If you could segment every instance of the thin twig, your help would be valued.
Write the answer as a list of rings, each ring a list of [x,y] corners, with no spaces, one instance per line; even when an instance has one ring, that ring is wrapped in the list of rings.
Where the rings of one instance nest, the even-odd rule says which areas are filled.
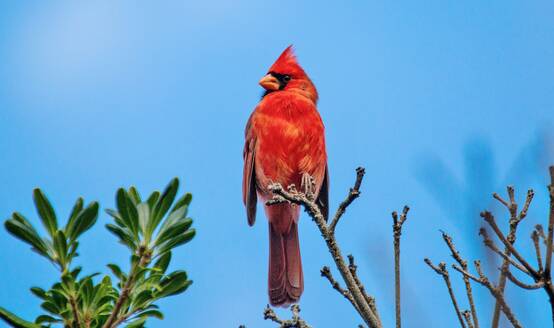
[[[521,271],[529,275],[529,271],[523,266],[517,262],[505,253],[500,250],[488,235],[487,230],[483,228],[481,228],[479,234],[483,237],[483,241],[485,245],[486,246],[494,252],[499,255],[506,261]]]
[[[552,282],[551,264],[552,258],[553,246],[554,224],[554,166],[549,166],[550,179],[550,183],[548,187],[550,204],[549,209],[548,235],[546,241],[546,255],[544,271],[542,277],[545,283],[544,288],[549,298],[551,306],[552,319],[554,323],[554,286]]]
[[[462,328],[466,328],[466,326],[462,314],[460,310],[454,293],[452,287],[448,270],[446,268],[446,264],[443,262],[439,263],[438,266],[433,265],[432,261],[425,257],[424,262],[430,267],[438,274],[443,277],[446,285],[453,305],[460,324]]]
[[[399,217],[396,211],[392,212],[393,224],[394,251],[395,273],[395,307],[396,327],[401,328],[401,310],[400,271],[400,243],[402,231],[402,227],[407,218],[409,207],[405,206],[403,209],[402,213]]]
[[[471,274],[463,260],[453,246],[452,239],[442,235],[459,265],[454,264],[453,268],[461,273],[466,279],[470,279],[487,288],[496,300],[495,313],[493,317],[492,327],[496,328],[499,322],[500,310],[504,313],[514,327],[521,327],[504,297],[504,289],[508,280],[519,287],[527,290],[544,289],[550,300],[553,324],[554,322],[554,285],[552,279],[551,269],[554,238],[554,166],[550,166],[550,172],[551,181],[548,187],[550,199],[548,234],[546,235],[541,225],[536,225],[531,237],[534,246],[538,269],[533,268],[515,247],[516,236],[518,224],[526,217],[534,195],[533,190],[529,190],[522,209],[518,214],[518,206],[515,201],[515,192],[512,186],[507,188],[508,200],[504,199],[496,193],[492,196],[508,209],[510,216],[509,225],[510,229],[507,236],[500,230],[492,213],[487,211],[482,212],[481,215],[504,246],[504,251],[500,250],[488,235],[486,229],[481,228],[480,233],[486,246],[501,257],[503,261],[500,270],[499,284],[495,286],[483,273],[479,261],[474,262],[479,277]],[[525,283],[514,276],[510,269],[511,264],[534,280],[532,284]],[[542,258],[541,245],[541,238],[546,246],[546,254],[544,263]],[[470,327],[469,316],[466,310],[463,315],[467,322]],[[440,268],[434,267],[435,271],[440,272]]]
[[[534,191],[531,189],[529,189],[527,193],[527,195],[523,208],[520,213],[518,218],[519,220],[520,221],[526,217],[529,208],[534,196]]]
[[[539,273],[542,273],[544,271],[540,245],[539,238],[540,240],[539,234],[537,230],[534,230],[531,235],[531,238],[533,242],[535,250],[537,260],[538,268]]]
[[[531,290],[542,288],[544,285],[544,281],[541,281],[532,285],[524,283],[515,277],[509,270],[510,269],[506,269],[505,274],[508,279],[515,284],[520,287],[524,289]]]
[[[264,320],[270,320],[276,323],[278,323],[280,328],[311,328],[299,315],[300,309],[299,305],[295,304],[291,306],[292,319],[286,320],[280,319],[270,306],[268,304],[264,311]]]
[[[504,294],[499,291],[488,279],[483,273],[479,261],[474,261],[474,264],[478,273],[479,277],[477,277],[455,264],[454,263],[452,267],[457,271],[461,273],[471,279],[487,288],[499,303],[502,311],[506,316],[507,318],[515,328],[523,328],[519,322],[515,317],[511,309],[507,304],[504,298]]]
[[[365,173],[365,169],[359,166],[356,170],[356,180],[353,187],[350,190],[346,198],[339,206],[329,226],[329,230],[333,233],[335,232],[336,226],[349,205],[357,198],[359,197],[360,193],[359,189],[360,189],[363,178]]]
[[[546,240],[547,238],[545,234],[543,226],[541,224],[537,224],[535,227],[535,229],[537,232],[540,238],[542,238],[544,244],[546,247]]]
[[[489,211],[485,211],[480,214],[490,226],[500,240],[508,250],[519,262],[530,273],[533,278],[539,278],[539,276],[535,269],[525,260],[513,246],[506,238],[499,228],[495,221],[494,216]]]
[[[505,237],[498,227],[493,216],[490,212],[484,212],[480,214],[490,226],[506,248],[504,259],[508,259],[510,254],[514,256],[517,260],[527,271],[526,273],[535,281],[535,284],[527,284],[515,279],[512,274],[511,280],[518,286],[527,289],[543,288],[547,294],[551,305],[552,320],[554,324],[554,286],[552,280],[551,268],[553,247],[554,221],[554,166],[550,166],[550,173],[551,180],[548,188],[550,199],[550,203],[548,229],[548,233],[545,237],[544,231],[541,225],[536,225],[535,230],[531,236],[535,249],[535,253],[538,264],[538,270],[533,268],[521,255],[513,246],[513,242],[516,239],[511,236]],[[511,211],[510,227],[517,224],[517,222],[524,218],[527,213],[533,195],[532,191],[529,191],[524,208],[518,217],[514,219],[513,211]],[[542,259],[539,242],[541,238],[545,241],[546,247],[546,252],[544,266],[542,264]],[[504,274],[508,268],[501,268]]]
[[[366,293],[364,285],[361,282],[358,276],[357,271],[357,266],[355,263],[354,257],[351,253],[347,257],[349,262],[348,267],[354,279],[355,283],[359,286],[360,290],[366,301],[369,305],[370,308],[376,316],[378,321],[381,323],[381,320],[378,312],[376,303],[375,298],[371,296]]]
[[[551,181],[548,187],[549,194],[550,200],[549,219],[548,224],[548,233],[546,241],[547,242],[546,247],[546,256],[544,272],[545,276],[550,276],[551,272],[552,255],[553,249],[554,227],[554,166],[549,167]]]
[[[493,198],[494,198],[504,205],[505,207],[509,209],[510,207],[509,203],[504,200],[500,195],[495,192],[494,194],[493,192]]]
[[[283,324],[284,320],[280,319],[277,315],[269,305],[267,305],[267,306],[264,310],[264,320],[270,320],[281,325]]]
[[[471,320],[471,312],[467,310],[463,311],[462,313],[468,327],[469,328],[474,328],[474,327]]]
[[[512,245],[515,243],[518,224],[522,219],[526,217],[528,209],[533,198],[534,194],[533,190],[528,191],[526,200],[522,211],[518,215],[518,205],[515,201],[515,191],[513,186],[508,186],[507,191],[509,198],[509,203],[504,200],[497,194],[493,194],[493,197],[498,200],[504,205],[506,206],[510,214],[509,227],[510,225],[509,232],[506,239]],[[499,292],[503,293],[506,285],[506,273],[511,262],[505,257],[501,267],[498,285]],[[499,324],[500,314],[500,305],[498,301],[496,301],[494,310],[491,328],[497,328]],[[504,252],[509,258],[510,254],[509,249],[505,248]]]
[[[457,250],[451,237],[443,231],[441,231],[443,239],[449,248],[451,252],[451,256],[459,263],[463,270],[467,270],[468,268],[467,261],[462,258],[458,250]],[[463,280],[465,285],[467,298],[470,305],[471,313],[473,319],[474,327],[479,328],[478,318],[474,301],[473,296],[471,285],[469,278],[463,275]]]
[[[347,290],[343,289],[340,285],[338,281],[335,280],[328,266],[324,266],[321,270],[321,276],[325,277],[330,283],[333,288],[343,296],[353,305],[355,309],[359,312],[357,305],[352,297],[351,293]]]

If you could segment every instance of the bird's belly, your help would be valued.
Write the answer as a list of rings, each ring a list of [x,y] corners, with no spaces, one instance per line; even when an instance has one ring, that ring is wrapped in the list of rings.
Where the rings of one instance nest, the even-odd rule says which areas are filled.
[[[313,131],[301,126],[288,125],[284,128],[269,129],[268,133],[258,139],[256,155],[256,176],[258,183],[258,187],[262,194],[267,194],[267,186],[271,183],[279,183],[285,187],[293,184],[300,189],[302,175],[306,173],[314,177],[320,183],[325,171],[326,158],[324,140],[322,131]]]

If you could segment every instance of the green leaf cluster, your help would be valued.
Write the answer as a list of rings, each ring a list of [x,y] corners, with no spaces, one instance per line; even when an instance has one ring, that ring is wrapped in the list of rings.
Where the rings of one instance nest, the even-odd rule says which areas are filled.
[[[81,267],[72,268],[72,260],[78,255],[79,237],[97,223],[99,204],[93,201],[85,206],[83,198],[77,199],[64,227],[59,223],[53,207],[44,193],[39,189],[34,190],[33,197],[38,216],[46,232],[42,237],[33,226],[22,214],[15,212],[5,223],[5,227],[12,235],[30,245],[32,250],[54,263],[60,272],[60,279],[47,290],[37,287],[31,287],[32,294],[40,299],[43,313],[32,322],[26,321],[0,306],[0,318],[13,327],[36,328],[55,326],[77,328],[113,328],[123,324],[132,328],[143,327],[149,317],[163,319],[163,314],[155,303],[162,298],[183,293],[192,283],[184,270],[168,271],[173,249],[190,241],[195,235],[195,230],[191,228],[192,220],[187,215],[192,196],[189,192],[177,199],[179,180],[175,177],[162,193],[155,191],[144,201],[134,186],[128,189],[120,188],[116,194],[116,209],[106,211],[115,221],[105,226],[130,250],[130,268],[127,273],[116,264],[108,264],[111,275],[95,273],[80,277]]]
[[[195,230],[190,228],[193,220],[187,217],[189,206],[192,200],[192,195],[187,193],[175,201],[179,185],[179,181],[175,177],[161,194],[155,190],[144,202],[135,187],[127,189],[121,188],[117,191],[116,198],[117,209],[110,209],[106,211],[114,220],[114,224],[107,224],[106,228],[119,238],[120,242],[126,246],[138,256],[146,252],[150,252],[150,256],[157,258],[162,256],[171,250],[190,241],[195,236]]]
[[[84,201],[81,197],[76,201],[65,227],[59,227],[56,214],[46,195],[38,188],[33,191],[33,198],[37,212],[43,226],[47,232],[47,236],[41,237],[33,225],[21,214],[15,211],[10,218],[5,223],[5,227],[9,233],[28,244],[32,247],[32,250],[56,264],[62,272],[66,271],[69,263],[78,255],[77,251],[78,247],[78,237],[91,228],[97,221],[99,209],[99,204],[96,202],[91,202],[85,208]]]

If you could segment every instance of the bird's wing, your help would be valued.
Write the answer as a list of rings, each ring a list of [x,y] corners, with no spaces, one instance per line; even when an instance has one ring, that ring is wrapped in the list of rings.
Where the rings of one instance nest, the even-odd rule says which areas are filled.
[[[329,210],[329,174],[327,164],[325,168],[325,173],[321,186],[316,202],[320,208],[321,212],[323,215],[326,221],[328,220]]]
[[[244,159],[243,180],[243,201],[246,207],[248,223],[251,227],[255,223],[257,199],[255,166],[255,158],[256,140],[250,131],[251,119],[250,119],[246,128],[246,140],[243,155]]]

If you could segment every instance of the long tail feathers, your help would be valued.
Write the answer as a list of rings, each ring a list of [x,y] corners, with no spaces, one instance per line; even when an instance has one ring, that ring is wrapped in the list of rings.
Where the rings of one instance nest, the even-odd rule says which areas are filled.
[[[293,221],[288,232],[282,233],[278,232],[272,223],[269,223],[270,239],[270,252],[269,267],[268,290],[270,303],[274,306],[287,306],[298,301],[303,291],[303,276],[300,252],[298,234],[297,223]]]

